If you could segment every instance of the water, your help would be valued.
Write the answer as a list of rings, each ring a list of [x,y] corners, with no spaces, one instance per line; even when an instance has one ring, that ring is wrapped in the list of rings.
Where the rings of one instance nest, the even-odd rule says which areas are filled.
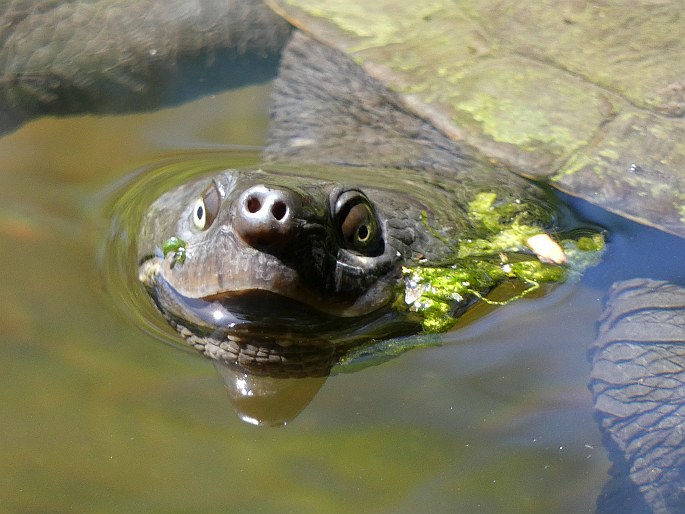
[[[586,387],[590,369],[585,353],[607,289],[614,280],[639,276],[685,281],[680,255],[685,254],[685,242],[619,219],[577,202],[584,215],[611,228],[612,238],[604,265],[589,271],[580,285],[565,285],[543,298],[528,298],[496,310],[452,335],[443,347],[413,351],[377,367],[329,378],[303,412],[283,429],[254,427],[238,419],[212,363],[197,354],[164,344],[112,305],[122,303],[107,296],[98,267],[110,195],[131,171],[180,153],[224,149],[223,142],[259,146],[265,137],[267,87],[253,87],[155,113],[123,117],[44,119],[0,139],[0,452],[0,510],[8,512],[350,512],[590,512],[607,477],[608,461],[592,416],[592,402]]]

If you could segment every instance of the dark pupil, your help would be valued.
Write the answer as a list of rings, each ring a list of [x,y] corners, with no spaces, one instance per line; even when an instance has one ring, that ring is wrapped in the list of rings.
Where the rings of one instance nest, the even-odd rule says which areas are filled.
[[[198,206],[197,211],[197,218],[198,220],[202,220],[204,215],[204,211],[202,206]]]
[[[363,242],[367,239],[369,235],[369,231],[367,226],[365,225],[361,225],[358,230],[358,239]]]

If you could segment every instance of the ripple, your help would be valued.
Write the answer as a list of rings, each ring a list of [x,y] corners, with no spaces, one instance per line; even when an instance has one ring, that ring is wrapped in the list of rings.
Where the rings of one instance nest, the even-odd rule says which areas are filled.
[[[137,169],[120,181],[112,185],[106,193],[107,199],[104,203],[103,215],[107,221],[108,228],[99,246],[97,258],[98,272],[107,302],[116,313],[127,321],[134,324],[153,337],[166,343],[185,348],[179,342],[177,334],[158,313],[138,279],[137,241],[142,219],[152,202],[166,191],[196,177],[211,175],[228,168],[253,166],[259,162],[259,152],[247,150],[235,150],[216,152],[194,152],[176,153],[155,163]]]

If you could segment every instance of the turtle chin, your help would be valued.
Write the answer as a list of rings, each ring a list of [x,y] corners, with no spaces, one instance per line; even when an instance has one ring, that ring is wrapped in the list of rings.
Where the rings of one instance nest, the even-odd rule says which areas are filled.
[[[337,359],[338,350],[334,344],[329,341],[311,341],[305,345],[279,338],[261,337],[248,334],[238,336],[226,332],[210,337],[203,337],[190,333],[185,339],[197,350],[216,361],[227,365],[237,371],[251,375],[284,378],[324,377],[328,375]]]

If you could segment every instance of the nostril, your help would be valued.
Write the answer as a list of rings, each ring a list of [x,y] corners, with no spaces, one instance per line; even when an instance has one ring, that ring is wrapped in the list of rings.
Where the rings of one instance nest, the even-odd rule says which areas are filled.
[[[301,200],[298,193],[285,188],[256,185],[245,189],[236,200],[231,209],[232,221],[236,234],[247,244],[260,251],[275,254],[284,251],[295,238],[298,224],[295,218],[301,205]]]
[[[246,203],[246,207],[248,211],[248,212],[253,213],[253,214],[258,212],[261,208],[261,203],[259,199],[253,196],[251,196],[247,198]]]
[[[287,207],[284,202],[279,200],[274,202],[271,208],[271,212],[274,217],[277,221],[281,221],[285,217],[287,213]]]

